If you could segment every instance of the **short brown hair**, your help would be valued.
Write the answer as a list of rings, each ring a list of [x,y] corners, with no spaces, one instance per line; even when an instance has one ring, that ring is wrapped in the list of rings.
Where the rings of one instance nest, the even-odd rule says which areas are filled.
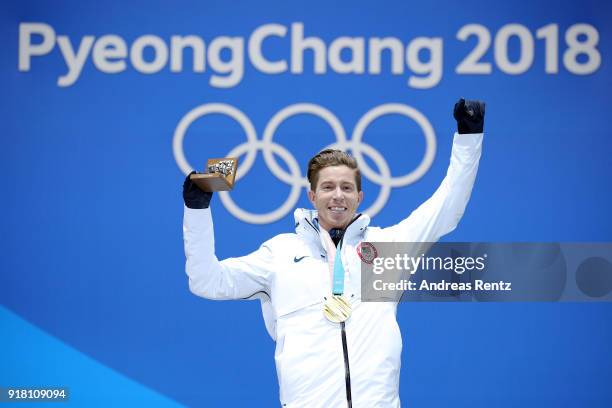
[[[361,191],[361,175],[356,160],[350,155],[344,151],[331,149],[325,149],[310,159],[309,163],[308,163],[307,176],[312,191],[315,191],[318,180],[319,173],[322,169],[327,167],[344,165],[355,171],[355,179],[357,191]]]

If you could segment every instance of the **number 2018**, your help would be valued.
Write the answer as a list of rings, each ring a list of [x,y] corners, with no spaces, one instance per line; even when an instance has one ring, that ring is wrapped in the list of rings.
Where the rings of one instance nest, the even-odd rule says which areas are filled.
[[[512,75],[522,74],[530,68],[534,59],[534,39],[528,28],[519,24],[507,24],[500,28],[495,36],[493,49],[495,62],[498,68],[505,73]],[[565,34],[565,40],[567,47],[563,54],[563,65],[569,72],[579,75],[586,75],[595,72],[601,64],[601,55],[596,47],[599,40],[599,34],[596,28],[588,24],[574,24],[568,28]],[[487,27],[477,24],[469,24],[462,27],[456,34],[456,38],[465,42],[470,36],[477,36],[477,44],[472,50],[459,64],[456,68],[456,74],[490,74],[492,70],[492,63],[480,61],[491,45],[491,35]],[[557,24],[549,24],[540,28],[536,32],[536,38],[544,40],[545,54],[545,72],[549,74],[555,74],[559,72],[559,28]],[[518,38],[520,45],[519,60],[511,61],[508,54],[508,42],[513,36]],[[586,57],[579,60],[579,54]]]

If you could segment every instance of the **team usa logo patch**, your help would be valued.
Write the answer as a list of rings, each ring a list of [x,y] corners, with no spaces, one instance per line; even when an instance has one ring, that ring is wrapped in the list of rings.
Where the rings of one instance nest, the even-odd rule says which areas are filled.
[[[374,260],[378,256],[378,252],[373,244],[368,242],[363,242],[358,245],[356,249],[358,255],[362,262],[369,264],[372,264]]]

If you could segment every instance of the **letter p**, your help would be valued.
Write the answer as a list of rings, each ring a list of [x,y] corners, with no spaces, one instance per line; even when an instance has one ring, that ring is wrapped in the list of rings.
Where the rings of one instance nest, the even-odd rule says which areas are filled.
[[[31,56],[39,56],[47,54],[53,49],[55,42],[55,33],[52,27],[43,23],[21,23],[19,26],[19,50],[18,65],[19,71],[29,71]],[[32,38],[33,34],[37,34],[42,36],[42,42],[38,44],[32,44]]]

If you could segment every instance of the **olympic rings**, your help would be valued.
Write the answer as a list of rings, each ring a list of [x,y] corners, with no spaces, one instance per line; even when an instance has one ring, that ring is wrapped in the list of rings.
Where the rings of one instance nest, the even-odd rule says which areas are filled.
[[[425,116],[414,108],[407,105],[392,103],[380,105],[365,113],[357,123],[351,140],[347,140],[345,130],[338,118],[330,111],[320,105],[305,103],[289,105],[275,114],[265,127],[262,140],[258,140],[254,126],[248,117],[241,111],[231,105],[219,103],[211,103],[198,106],[186,114],[179,122],[173,136],[173,152],[176,163],[185,175],[189,174],[193,169],[185,157],[183,143],[186,131],[193,122],[203,116],[214,113],[223,114],[235,120],[245,131],[247,141],[237,146],[228,153],[225,157],[237,157],[247,154],[237,170],[236,181],[245,176],[254,164],[257,153],[261,149],[266,164],[274,176],[292,187],[287,199],[280,207],[268,213],[258,214],[248,212],[239,207],[231,198],[229,192],[220,192],[221,201],[229,212],[242,221],[255,224],[264,224],[276,221],[287,215],[295,206],[299,200],[301,188],[310,188],[306,177],[302,176],[298,162],[288,150],[273,141],[273,137],[280,124],[294,115],[309,114],[323,119],[332,129],[336,142],[326,147],[351,151],[364,177],[381,186],[380,193],[372,205],[363,212],[373,216],[381,210],[388,200],[392,188],[406,186],[420,179],[432,165],[437,147],[434,129]],[[409,173],[398,177],[392,177],[389,166],[383,155],[370,145],[362,142],[363,135],[370,124],[378,118],[390,114],[399,114],[415,121],[422,129],[426,144],[425,154],[417,167]],[[282,169],[275,160],[275,153],[286,163],[289,173]],[[364,154],[369,157],[378,169],[379,173],[370,168],[365,159]]]

